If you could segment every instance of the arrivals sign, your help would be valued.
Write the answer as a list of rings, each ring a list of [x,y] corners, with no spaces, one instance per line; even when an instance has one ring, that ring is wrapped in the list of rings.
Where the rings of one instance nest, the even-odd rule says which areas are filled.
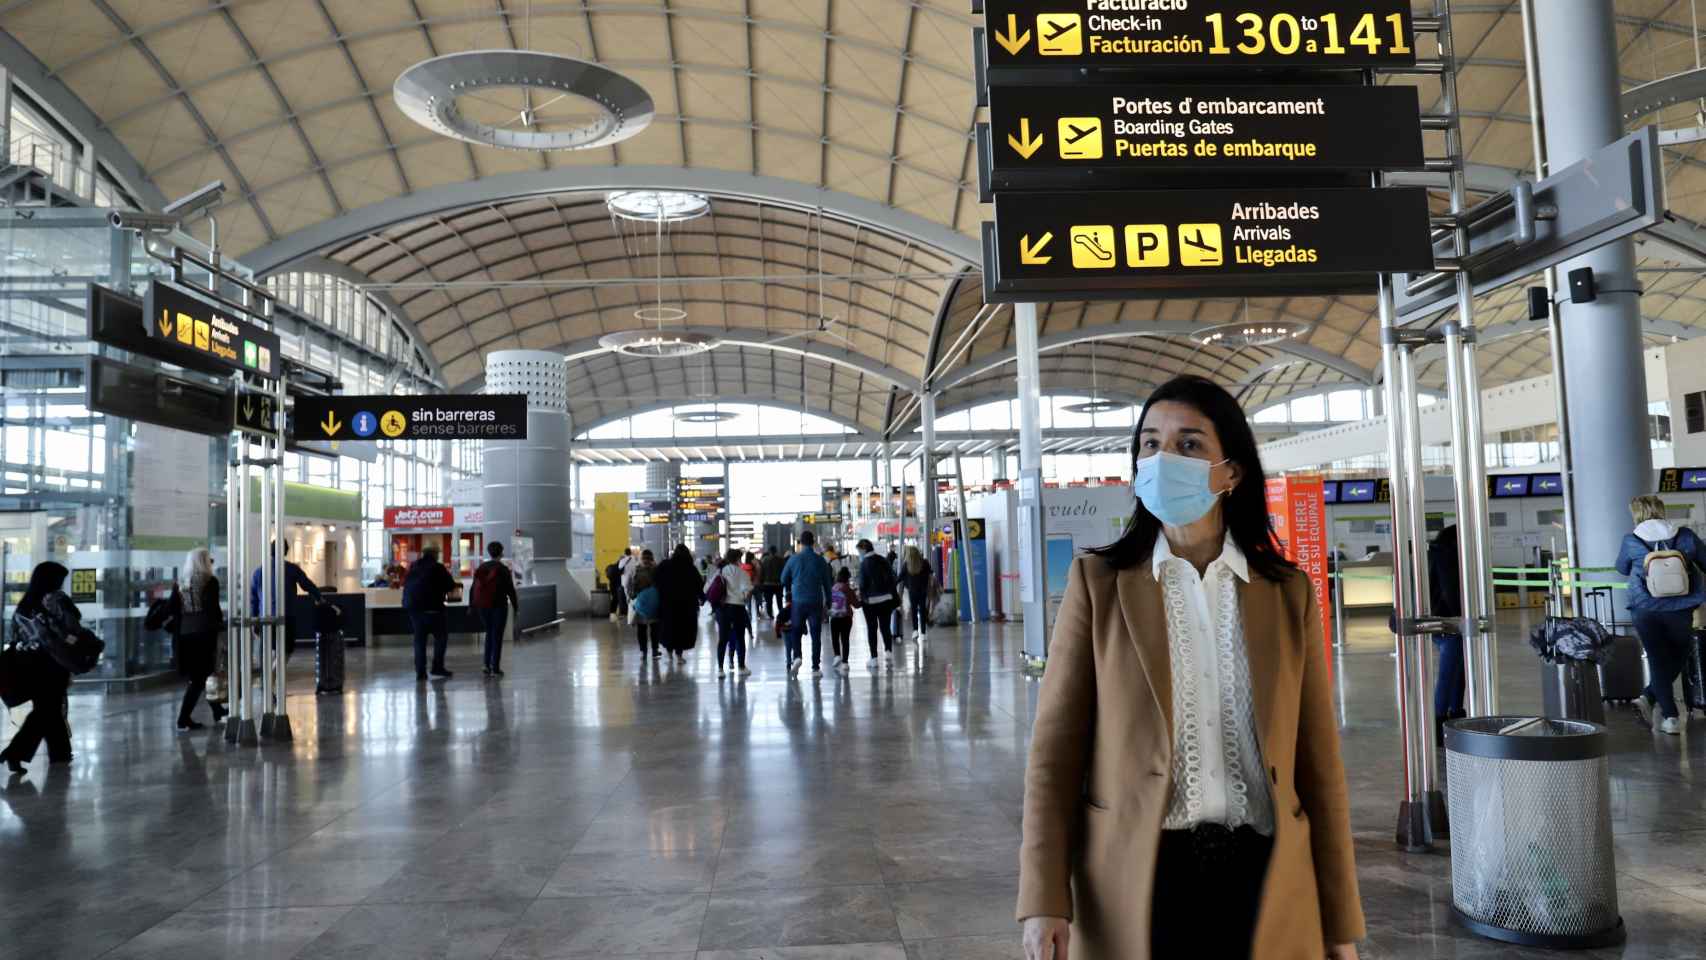
[[[515,440],[527,438],[526,395],[513,395],[373,396],[302,397],[297,399],[291,425],[291,438],[300,441],[369,441],[405,439],[460,439]]]
[[[1416,63],[1410,0],[1291,0],[1257,4],[1238,0],[983,0],[987,63],[992,71],[1007,67],[1099,67],[1137,69],[1283,67],[1346,69],[1407,66]]]
[[[1432,267],[1426,188],[1348,189],[1251,188],[1238,189],[1072,193],[1004,193],[996,196],[992,292],[1012,301],[1026,293],[1155,290],[1166,295],[1187,288],[1213,287],[1226,293],[1259,291],[1280,275],[1308,275],[1312,289],[1332,289],[1335,277],[1350,277],[1357,286],[1377,272],[1421,271]]]
[[[1409,86],[1167,86],[1122,84],[1109,86],[1003,86],[990,89],[993,188],[999,190],[1027,186],[1025,173],[1083,174],[1072,186],[1116,186],[1130,183],[1130,178],[1104,183],[1091,179],[1098,173],[1250,171],[1421,169],[1424,158],[1417,89]]]
[[[216,306],[173,285],[158,279],[151,281],[144,303],[144,318],[151,336],[174,343],[178,347],[227,367],[271,378],[279,377],[281,361],[279,337],[222,307]]]

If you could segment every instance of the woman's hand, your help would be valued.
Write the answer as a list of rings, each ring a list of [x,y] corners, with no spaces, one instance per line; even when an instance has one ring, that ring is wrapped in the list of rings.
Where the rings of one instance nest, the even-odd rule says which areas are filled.
[[[1359,960],[1358,950],[1354,942],[1345,944],[1338,944],[1329,946],[1326,960]]]
[[[1070,928],[1067,919],[1055,917],[1033,917],[1025,921],[1023,927],[1023,942],[1026,960],[1068,960],[1068,945],[1070,937]],[[1355,960],[1353,949],[1352,960]]]

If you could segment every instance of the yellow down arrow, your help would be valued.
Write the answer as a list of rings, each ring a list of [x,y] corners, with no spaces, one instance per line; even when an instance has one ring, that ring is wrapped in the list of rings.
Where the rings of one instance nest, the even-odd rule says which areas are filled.
[[[325,421],[319,424],[328,437],[336,435],[341,428],[343,424],[335,418],[335,412],[328,410]]]
[[[1052,260],[1052,256],[1041,256],[1042,251],[1052,240],[1052,232],[1046,232],[1035,245],[1031,244],[1028,234],[1021,237],[1020,248],[1020,262],[1025,265],[1048,265]]]
[[[163,337],[170,337],[172,332],[172,327],[169,309],[163,309],[161,315],[159,322],[159,328]]]
[[[999,30],[995,30],[994,37],[998,44],[1011,55],[1016,55],[1027,46],[1031,38],[1031,34],[1028,30],[1021,34],[1019,32],[1017,15],[1009,14],[1007,20],[1007,32],[1004,36]]]
[[[1043,135],[1039,133],[1032,137],[1028,118],[1021,118],[1019,138],[1009,134],[1007,140],[1010,146],[1023,158],[1028,160],[1043,146],[1045,139]]]

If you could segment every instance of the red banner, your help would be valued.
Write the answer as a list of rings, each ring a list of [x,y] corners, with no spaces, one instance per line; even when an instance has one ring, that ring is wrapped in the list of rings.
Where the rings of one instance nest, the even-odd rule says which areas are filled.
[[[1332,668],[1333,626],[1329,593],[1326,519],[1323,478],[1316,476],[1271,478],[1265,483],[1270,521],[1285,556],[1309,576],[1323,627],[1324,650],[1329,673]]]
[[[438,529],[449,528],[454,525],[454,508],[447,507],[387,507],[384,513],[384,526],[388,529]]]

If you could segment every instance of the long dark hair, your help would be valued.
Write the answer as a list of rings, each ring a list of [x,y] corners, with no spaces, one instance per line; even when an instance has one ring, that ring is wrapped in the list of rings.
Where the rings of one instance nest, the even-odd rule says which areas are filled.
[[[1187,375],[1173,379],[1156,390],[1147,401],[1133,435],[1131,454],[1135,469],[1144,422],[1156,403],[1179,402],[1194,409],[1213,422],[1224,456],[1240,467],[1241,478],[1237,486],[1223,497],[1222,512],[1227,530],[1255,573],[1271,581],[1283,580],[1295,567],[1282,556],[1270,524],[1266,501],[1265,478],[1254,434],[1237,400],[1221,387],[1203,377]],[[1112,544],[1090,550],[1118,569],[1149,563],[1163,524],[1137,499],[1131,519],[1121,537]]]
[[[44,607],[43,600],[50,594],[61,590],[69,574],[68,568],[56,562],[47,561],[37,565],[32,571],[26,592],[14,611],[14,616],[31,616],[41,611]]]

